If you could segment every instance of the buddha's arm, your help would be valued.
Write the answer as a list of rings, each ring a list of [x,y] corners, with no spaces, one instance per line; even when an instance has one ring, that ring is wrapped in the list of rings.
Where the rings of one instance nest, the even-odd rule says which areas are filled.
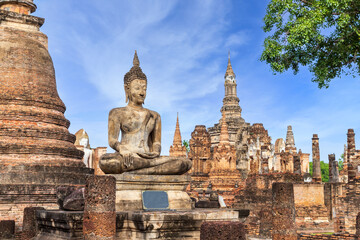
[[[154,152],[160,155],[161,151],[161,119],[159,114],[158,113],[155,122],[155,127],[151,136],[152,138],[153,152]]]
[[[155,119],[155,126],[153,130],[149,136],[149,142],[150,150],[151,152],[142,153],[138,153],[139,156],[141,157],[150,159],[159,157],[161,152],[161,122],[160,115],[155,112],[152,112],[153,116]]]
[[[116,109],[112,109],[109,114],[108,125],[108,138],[109,146],[115,150],[119,152],[120,144],[120,143],[118,140],[120,132],[121,115],[120,117],[119,113],[118,115]]]

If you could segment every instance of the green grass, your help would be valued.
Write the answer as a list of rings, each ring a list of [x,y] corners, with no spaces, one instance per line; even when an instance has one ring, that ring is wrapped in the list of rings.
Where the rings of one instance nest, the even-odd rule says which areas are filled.
[[[332,232],[327,232],[323,233],[313,233],[310,235],[331,235],[335,233]]]

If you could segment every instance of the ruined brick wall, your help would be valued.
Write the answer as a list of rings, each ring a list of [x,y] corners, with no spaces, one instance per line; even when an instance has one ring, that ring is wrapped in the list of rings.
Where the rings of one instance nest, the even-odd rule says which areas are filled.
[[[346,233],[355,234],[356,230],[356,219],[357,215],[360,211],[360,181],[356,179],[348,184],[341,185],[343,186],[342,193],[337,199],[337,201],[335,205],[335,209],[336,217],[334,217],[335,225],[336,225],[335,230],[340,233]]]
[[[16,232],[20,232],[22,228],[23,216],[23,212],[25,208],[30,206],[35,207],[39,206],[44,207],[48,209],[58,209],[58,205],[56,203],[56,196],[55,192],[50,190],[52,188],[50,187],[35,185],[0,185],[0,220],[15,220]]]
[[[271,205],[272,207],[272,184],[275,182],[287,182],[294,183],[303,181],[301,175],[289,173],[271,173],[269,174],[257,174],[251,175],[247,178],[246,183],[245,189],[239,191],[238,195],[235,196],[234,208],[246,209],[250,209],[250,214],[245,223],[246,225],[247,233],[250,235],[254,235],[271,236],[272,222]]]
[[[353,240],[357,239],[356,235],[350,234],[334,234],[330,235],[322,234],[313,235],[307,234],[299,234],[298,236],[298,240]]]

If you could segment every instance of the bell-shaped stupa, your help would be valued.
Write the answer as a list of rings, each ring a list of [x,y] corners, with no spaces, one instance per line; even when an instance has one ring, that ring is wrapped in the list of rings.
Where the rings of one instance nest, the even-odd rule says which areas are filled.
[[[0,129],[0,193],[4,195],[11,192],[11,196],[6,198],[9,202],[10,209],[16,209],[20,211],[27,206],[41,205],[49,207],[56,207],[56,188],[60,185],[83,185],[85,181],[85,175],[91,173],[91,169],[86,168],[82,161],[83,152],[77,149],[74,144],[75,136],[69,133],[68,129],[70,122],[64,117],[65,107],[57,92],[54,67],[47,48],[47,36],[39,30],[45,19],[29,15],[37,9],[32,0],[0,0]],[[0,221],[5,215],[10,216],[11,214],[0,211]],[[0,206],[8,203],[1,199]],[[16,219],[17,225],[21,223],[21,219]]]

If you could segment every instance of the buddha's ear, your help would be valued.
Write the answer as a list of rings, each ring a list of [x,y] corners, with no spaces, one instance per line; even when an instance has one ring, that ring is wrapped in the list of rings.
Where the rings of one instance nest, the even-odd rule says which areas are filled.
[[[129,99],[128,90],[128,85],[126,84],[124,84],[125,96],[126,103],[128,103]]]

